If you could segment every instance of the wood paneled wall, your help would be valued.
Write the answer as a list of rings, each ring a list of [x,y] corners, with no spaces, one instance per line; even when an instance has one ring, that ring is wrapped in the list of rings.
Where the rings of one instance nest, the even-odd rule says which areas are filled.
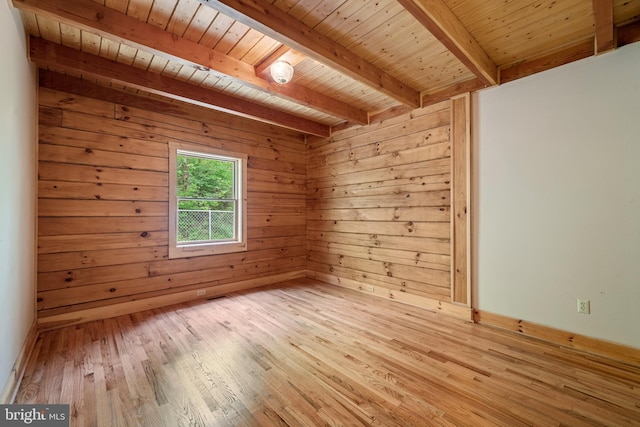
[[[246,288],[304,274],[306,253],[305,182],[305,149],[303,137],[296,133],[202,109],[183,106],[171,107],[172,114],[162,113],[162,102],[131,102],[135,105],[147,103],[155,105],[154,111],[121,103],[80,96],[51,89],[55,84],[40,88],[38,260],[38,318],[56,318],[59,323],[82,320],[73,312],[85,312],[118,304],[130,304],[126,311],[136,311],[135,301],[176,294],[182,299],[195,298],[197,289],[207,289],[206,298],[233,288],[233,284]],[[248,252],[173,260],[168,259],[168,141],[196,143],[248,154]],[[119,93],[118,99],[141,100]],[[47,74],[54,83],[57,77]]]
[[[451,184],[452,180],[451,141],[451,101],[445,101],[380,123],[341,131],[329,138],[308,140],[307,163],[308,274],[319,279],[428,308],[446,309],[464,316],[470,316],[469,308],[452,305]]]

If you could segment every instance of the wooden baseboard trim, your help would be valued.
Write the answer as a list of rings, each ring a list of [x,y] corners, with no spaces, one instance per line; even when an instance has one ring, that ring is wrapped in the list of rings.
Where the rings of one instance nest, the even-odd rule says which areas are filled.
[[[367,291],[367,284],[362,282],[357,281],[323,273],[307,270],[307,277],[322,281],[331,284],[355,290],[366,294],[388,299],[425,309],[431,311],[444,313],[468,321],[472,321],[472,309],[465,306],[439,301],[386,288],[376,285],[373,292]]]
[[[11,404],[14,400],[24,374],[28,360],[35,346],[38,335],[38,329],[37,324],[35,320],[30,329],[15,362],[5,385],[0,393],[0,404]]]
[[[498,328],[509,330],[517,333],[575,349],[596,355],[601,356],[636,365],[640,365],[640,349],[635,348],[557,329],[527,321],[513,318],[476,309],[473,314],[474,320],[477,323]]]
[[[166,306],[196,300],[201,300],[224,295],[239,291],[270,285],[276,283],[305,277],[305,271],[294,271],[260,278],[203,288],[207,293],[203,296],[198,296],[194,290],[186,291],[128,302],[83,310],[51,316],[39,318],[37,322],[39,331],[49,330],[71,325],[94,321]]]

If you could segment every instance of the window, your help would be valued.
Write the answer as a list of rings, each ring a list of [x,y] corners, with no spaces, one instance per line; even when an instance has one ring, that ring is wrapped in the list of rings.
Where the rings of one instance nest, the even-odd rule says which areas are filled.
[[[169,257],[174,258],[246,251],[246,170],[247,156],[196,145],[169,143],[169,150],[169,209]]]

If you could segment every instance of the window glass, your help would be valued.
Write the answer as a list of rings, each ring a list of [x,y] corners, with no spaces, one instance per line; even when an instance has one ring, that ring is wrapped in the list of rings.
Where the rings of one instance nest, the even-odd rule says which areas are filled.
[[[170,169],[171,176],[170,185],[170,223],[170,257],[190,256],[246,250],[245,237],[245,223],[244,182],[246,178],[246,156],[234,156],[230,153],[198,147],[187,147],[183,144],[170,144]]]

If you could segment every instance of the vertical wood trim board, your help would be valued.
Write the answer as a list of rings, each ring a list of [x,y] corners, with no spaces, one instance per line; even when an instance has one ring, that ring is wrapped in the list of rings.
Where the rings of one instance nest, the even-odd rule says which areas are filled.
[[[451,207],[452,219],[451,223],[452,229],[452,302],[470,306],[471,299],[470,270],[470,234],[471,230],[470,223],[470,176],[470,94],[468,93],[451,99],[452,144],[452,194]]]
[[[55,73],[48,73],[49,78],[39,90],[38,270],[37,281],[38,319],[59,316],[79,317],[69,313],[98,310],[118,304],[127,304],[147,299],[162,298],[171,301],[170,295],[191,295],[196,298],[198,290],[209,290],[202,298],[207,298],[219,286],[227,287],[237,283],[259,285],[261,279],[305,271],[306,255],[305,183],[306,175],[304,137],[298,133],[251,121],[240,121],[222,113],[159,100],[151,108],[144,108],[139,96],[120,92],[106,100],[101,93],[73,94],[57,89]],[[169,142],[196,144],[246,154],[248,158],[248,252],[168,260],[168,146]]]
[[[318,277],[336,277],[348,282],[362,284],[361,291],[416,305],[427,299],[451,304],[451,102],[447,100],[412,112],[369,125],[335,132],[331,138],[310,138],[307,145],[307,210],[308,274]]]

